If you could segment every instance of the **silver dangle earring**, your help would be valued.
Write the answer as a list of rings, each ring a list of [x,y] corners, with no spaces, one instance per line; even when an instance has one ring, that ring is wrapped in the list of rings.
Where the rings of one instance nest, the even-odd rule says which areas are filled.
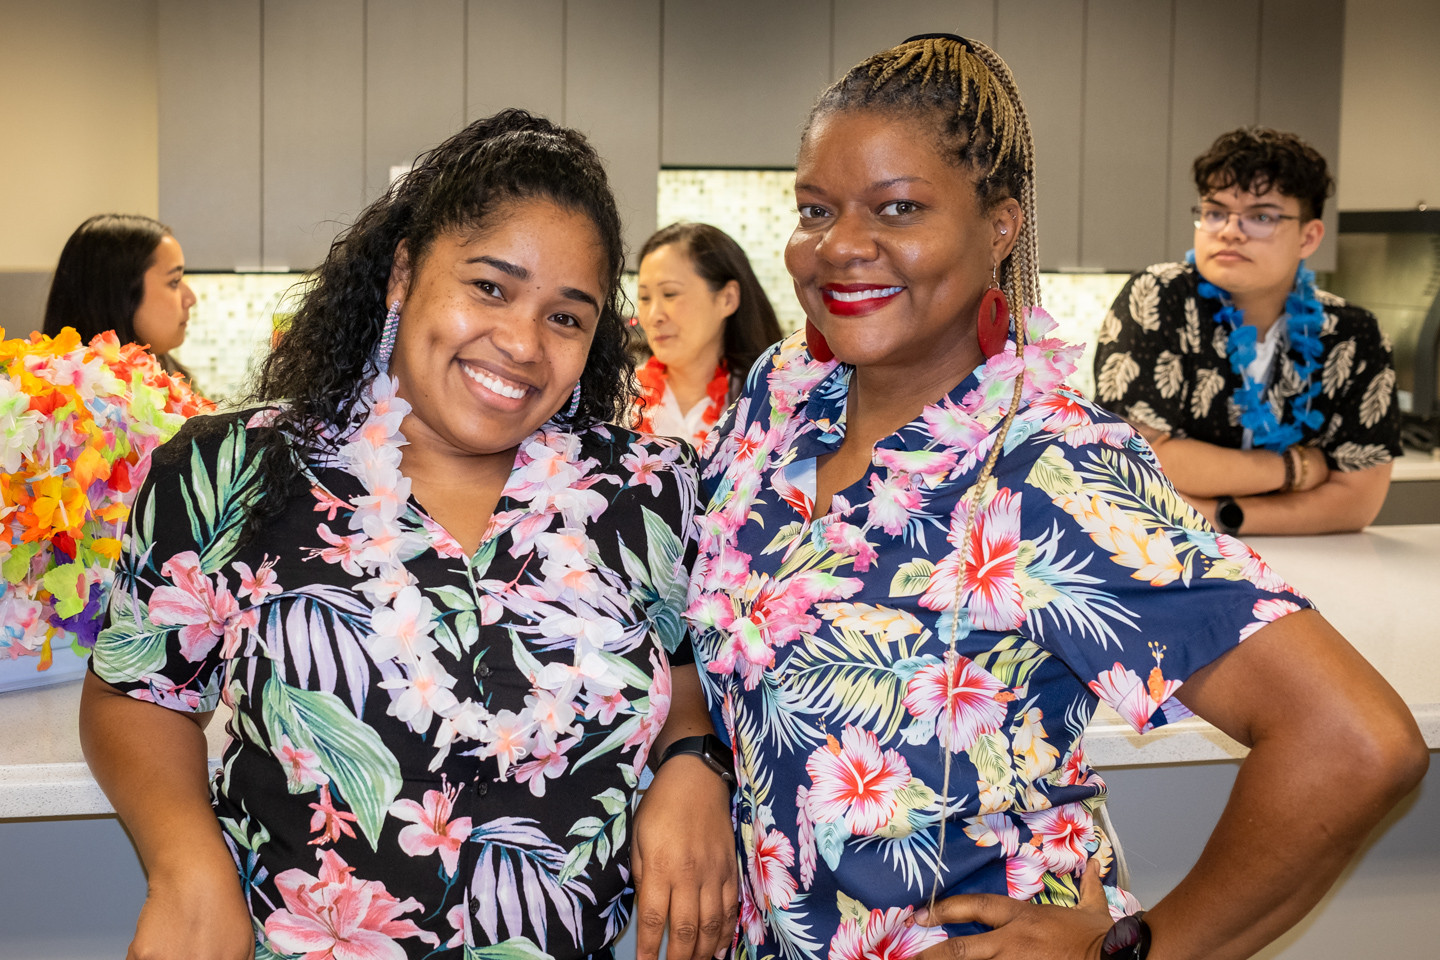
[[[390,304],[384,320],[381,336],[376,349],[376,365],[382,372],[387,370],[395,344],[397,335],[401,303],[398,299]]]
[[[571,402],[561,415],[566,421],[573,421],[579,411],[581,399],[581,386],[578,380],[572,394]]]

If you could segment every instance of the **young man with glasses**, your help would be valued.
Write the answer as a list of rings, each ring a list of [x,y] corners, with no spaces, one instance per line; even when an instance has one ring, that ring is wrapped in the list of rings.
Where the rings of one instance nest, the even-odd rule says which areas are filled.
[[[1325,231],[1319,216],[1333,185],[1322,156],[1297,136],[1264,128],[1245,128],[1222,135],[1193,165],[1197,190],[1194,247],[1184,263],[1157,264],[1133,276],[1118,296],[1101,329],[1095,364],[1097,402],[1129,420],[1150,443],[1177,490],[1220,530],[1233,535],[1324,533],[1356,530],[1373,521],[1385,499],[1393,459],[1402,453],[1391,347],[1371,313],[1317,289],[1303,261],[1319,247]]]

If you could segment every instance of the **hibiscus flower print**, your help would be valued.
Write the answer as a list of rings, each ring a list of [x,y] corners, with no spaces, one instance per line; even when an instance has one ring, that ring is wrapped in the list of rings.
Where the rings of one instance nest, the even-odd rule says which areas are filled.
[[[934,722],[939,742],[954,753],[969,750],[980,736],[998,731],[1008,712],[1008,703],[1016,698],[1000,681],[963,655],[947,655],[949,664],[931,664],[916,672],[907,685],[903,706],[921,722]]]
[[[1079,869],[1086,860],[1088,847],[1096,838],[1091,815],[1082,805],[1077,803],[1031,812],[1022,812],[1021,816],[1039,844],[1039,852],[1049,871],[1056,874],[1070,874]]]
[[[854,837],[873,834],[888,823],[898,807],[897,792],[910,781],[911,771],[905,759],[894,749],[882,750],[875,733],[847,724],[840,741],[827,736],[827,744],[813,752],[806,763],[806,770],[812,781],[806,800],[811,820],[822,823],[843,822]]]
[[[335,852],[327,849],[321,853],[319,875],[310,875],[297,868],[284,871],[274,879],[285,905],[268,916],[264,927],[269,946],[280,953],[310,960],[388,960],[406,955],[399,939],[416,938],[431,946],[439,945],[439,937],[423,930],[401,915],[422,910],[422,905],[414,899],[398,900],[379,882],[354,878],[354,870]]]
[[[905,960],[934,945],[942,942],[947,938],[943,927],[927,927],[907,924],[914,908],[893,907],[885,910],[873,909],[863,923],[850,919],[843,920],[829,943],[828,960]]]
[[[179,647],[186,660],[197,661],[203,659],[222,638],[234,641],[243,627],[254,624],[254,616],[242,617],[238,602],[227,586],[223,575],[217,575],[214,584],[201,570],[199,557],[193,550],[174,555],[161,566],[161,573],[175,585],[156,587],[150,597],[149,612],[151,621],[157,625],[180,626],[178,633]]]
[[[797,890],[796,878],[788,871],[795,863],[795,853],[790,841],[783,832],[757,827],[748,863],[748,876],[755,902],[764,910],[785,909],[790,905]]]

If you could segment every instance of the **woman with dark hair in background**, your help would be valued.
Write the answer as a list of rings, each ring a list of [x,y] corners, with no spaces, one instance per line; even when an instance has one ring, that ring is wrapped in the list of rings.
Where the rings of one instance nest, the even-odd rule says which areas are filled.
[[[141,343],[157,356],[167,373],[189,373],[168,354],[184,342],[190,311],[197,299],[184,279],[184,252],[168,227],[148,217],[137,215],[103,214],[88,218],[69,237],[59,257],[47,302],[42,333],[53,337],[66,327],[75,328],[85,343],[104,332],[114,330],[122,343]]]
[[[448,947],[472,956],[605,956],[637,902],[640,956],[654,957],[668,917],[670,957],[707,958],[729,943],[738,901],[723,744],[717,751],[680,616],[694,547],[695,466],[683,443],[634,434],[607,423],[630,411],[632,378],[618,296],[623,257],[619,219],[601,162],[581,135],[519,110],[476,122],[427,154],[336,241],[259,379],[258,409],[194,420],[159,454],[138,503],[81,706],[85,755],[141,851],[151,888],[131,951],[138,956],[424,956]],[[234,712],[213,803],[206,792],[204,723],[222,697]],[[647,758],[656,776],[637,810],[636,789]]]
[[[643,432],[679,437],[699,447],[734,396],[755,358],[782,336],[775,314],[743,250],[729,235],[707,223],[675,223],[653,234],[642,247],[637,289],[638,319],[653,355],[637,372],[640,388],[636,428]]]
[[[990,47],[949,34],[913,38],[856,66],[822,95],[803,133],[795,172],[798,222],[785,254],[808,325],[761,360],[716,435],[703,473],[716,492],[704,517],[690,610],[714,721],[734,737],[744,889],[742,950],[748,958],[1127,958],[1246,958],[1294,924],[1320,899],[1377,821],[1424,775],[1428,755],[1413,716],[1381,676],[1244,543],[1215,531],[1171,488],[1150,450],[1129,426],[1063,386],[1079,349],[1047,336],[1054,323],[1039,310],[1033,140],[1012,72]],[[1196,713],[1251,749],[1204,853],[1182,881],[1147,913],[1117,885],[1115,855],[1102,823],[1106,784],[1086,762],[1083,732],[1101,698],[1141,733]]]

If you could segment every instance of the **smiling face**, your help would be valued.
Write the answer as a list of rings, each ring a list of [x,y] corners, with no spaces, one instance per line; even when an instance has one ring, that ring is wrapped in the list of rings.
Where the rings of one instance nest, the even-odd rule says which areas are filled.
[[[638,308],[637,316],[652,351],[658,360],[670,367],[697,368],[708,374],[718,364],[723,352],[725,322],[739,304],[739,286],[733,279],[716,291],[696,270],[688,252],[680,244],[667,244],[652,251],[643,258],[639,267],[637,292]]]
[[[1258,296],[1281,295],[1291,290],[1300,261],[1311,255],[1319,245],[1324,233],[1323,223],[1318,219],[1302,220],[1300,200],[1271,189],[1261,194],[1252,194],[1234,186],[1202,196],[1200,206],[1236,214],[1268,214],[1282,217],[1272,235],[1259,239],[1246,236],[1241,228],[1238,216],[1231,216],[1222,230],[1212,234],[1197,226],[1194,235],[1196,266],[1205,279],[1227,291],[1239,301]]]
[[[400,322],[390,370],[414,411],[403,427],[407,440],[459,455],[507,454],[567,404],[585,366],[603,304],[609,293],[599,234],[586,215],[537,199],[510,202],[495,210],[480,231],[442,233],[414,266],[405,250],[397,251],[387,301],[401,300]]]
[[[800,220],[787,246],[785,260],[806,314],[825,337],[836,357],[860,368],[887,368],[923,384],[955,384],[983,360],[976,339],[976,311],[995,267],[1009,253],[1020,226],[1019,203],[1010,198],[981,211],[972,171],[943,159],[923,127],[927,118],[895,117],[867,110],[833,113],[814,123],[798,157],[795,188]]]
[[[133,317],[133,326],[137,342],[148,345],[154,354],[168,353],[183,344],[189,319],[189,311],[196,301],[195,295],[184,279],[184,256],[180,245],[171,235],[161,237],[144,276],[142,300]]]

